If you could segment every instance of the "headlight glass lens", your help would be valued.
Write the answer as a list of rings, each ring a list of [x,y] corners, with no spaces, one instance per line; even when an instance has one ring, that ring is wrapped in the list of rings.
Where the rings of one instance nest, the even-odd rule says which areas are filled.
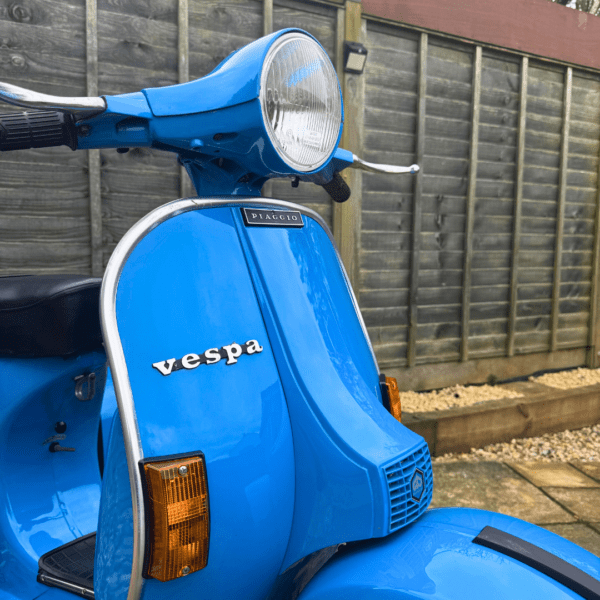
[[[311,37],[298,33],[290,33],[280,37],[269,50],[262,70],[260,98],[264,121],[272,143],[283,160],[298,171],[309,172],[324,164],[335,148],[341,124],[342,106],[338,79],[332,64],[324,50]]]

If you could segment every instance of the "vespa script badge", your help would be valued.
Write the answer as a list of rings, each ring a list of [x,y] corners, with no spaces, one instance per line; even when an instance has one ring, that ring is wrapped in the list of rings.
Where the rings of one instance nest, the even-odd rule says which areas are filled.
[[[231,365],[236,363],[239,357],[244,354],[251,355],[263,352],[263,347],[259,345],[258,340],[250,340],[242,345],[235,343],[218,348],[210,348],[201,354],[191,353],[187,354],[180,359],[173,358],[152,364],[152,367],[159,371],[163,376],[167,376],[176,371],[183,369],[190,370],[194,369],[203,364],[209,365],[218,363],[222,359],[226,359],[226,365]]]

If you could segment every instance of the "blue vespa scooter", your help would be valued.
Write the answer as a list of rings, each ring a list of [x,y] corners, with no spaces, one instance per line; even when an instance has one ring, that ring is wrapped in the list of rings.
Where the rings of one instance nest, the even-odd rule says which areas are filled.
[[[5,277],[0,282],[0,600],[66,600],[74,595],[102,600],[229,599],[257,600],[460,599],[600,598],[600,559],[550,532],[510,517],[469,509],[427,510],[432,494],[432,464],[425,441],[402,425],[395,381],[380,375],[361,315],[328,228],[317,214],[299,205],[260,197],[261,186],[271,177],[290,177],[323,185],[336,201],[347,200],[349,192],[338,172],[349,166],[398,173],[418,169],[369,165],[338,146],[343,120],[339,83],[325,51],[310,34],[288,28],[258,40],[231,55],[209,75],[192,83],[104,98],[55,98],[0,83],[1,99],[36,111],[0,116],[0,148],[6,150],[67,144],[72,149],[153,147],[178,154],[199,195],[166,204],[147,215],[126,234],[111,257],[103,281],[75,276]],[[102,415],[111,414],[106,355],[113,375],[118,409],[109,432],[98,435]]]

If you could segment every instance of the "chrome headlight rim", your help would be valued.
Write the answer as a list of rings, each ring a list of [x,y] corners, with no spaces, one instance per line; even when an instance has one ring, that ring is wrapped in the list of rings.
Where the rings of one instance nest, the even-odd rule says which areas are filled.
[[[310,173],[318,170],[330,160],[338,146],[341,135],[343,122],[343,106],[340,83],[333,65],[327,53],[321,45],[312,35],[300,30],[284,33],[273,42],[268,51],[263,62],[260,81],[259,99],[264,126],[269,139],[279,158],[294,171],[302,173]],[[267,89],[267,81],[272,63],[284,46],[298,40],[308,41],[314,44],[316,48],[323,58],[323,62],[334,78],[336,91],[334,101],[337,101],[337,113],[338,117],[337,132],[324,156],[316,161],[306,164],[297,161],[284,150],[271,125],[268,114],[266,93]]]

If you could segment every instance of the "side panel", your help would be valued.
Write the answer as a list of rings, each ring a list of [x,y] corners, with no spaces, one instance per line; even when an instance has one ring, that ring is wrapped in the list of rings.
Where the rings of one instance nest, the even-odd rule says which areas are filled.
[[[210,512],[210,542],[207,568],[183,578],[164,583],[152,579],[144,581],[142,598],[186,597],[251,599],[265,597],[279,570],[289,538],[294,498],[294,475],[292,437],[287,409],[275,362],[229,208],[213,208],[183,213],[158,225],[136,246],[123,268],[117,291],[117,322],[132,390],[144,459],[199,450],[206,457]],[[241,355],[235,360],[218,357],[217,362],[178,369],[184,356],[235,344],[242,344],[255,339],[263,351]]]
[[[90,353],[74,358],[1,359],[0,365],[0,507],[0,597],[36,598],[49,588],[36,582],[39,557],[50,550],[96,530],[100,496],[100,477],[96,442],[102,396],[106,373],[106,357],[100,353]],[[96,372],[96,395],[84,403],[76,398],[74,377]],[[74,452],[49,452],[50,445],[56,441],[63,447],[75,448]],[[65,433],[57,434],[54,424],[63,420],[67,426]]]
[[[131,491],[122,429],[118,411],[114,416],[109,432],[109,442],[106,451],[106,459],[102,485],[102,494],[99,514],[94,563],[94,586],[95,598],[103,600],[123,600],[127,598],[132,565],[133,531],[133,515]]]
[[[368,598],[378,598],[388,600],[407,600],[411,599],[478,600],[489,598],[496,600],[530,600],[537,597],[546,600],[580,599],[579,595],[536,570],[502,554],[473,543],[474,539],[485,526],[492,526],[538,546],[572,564],[596,579],[600,579],[600,559],[572,543],[544,529],[505,515],[472,509],[437,509],[429,511],[413,525],[384,539],[355,545],[333,559],[315,577],[300,596],[300,600],[364,600]]]
[[[112,378],[112,374],[109,367],[107,371],[107,376],[105,390],[101,410],[101,423],[102,445],[104,462],[106,461],[113,419],[114,415],[118,410],[114,386]]]

